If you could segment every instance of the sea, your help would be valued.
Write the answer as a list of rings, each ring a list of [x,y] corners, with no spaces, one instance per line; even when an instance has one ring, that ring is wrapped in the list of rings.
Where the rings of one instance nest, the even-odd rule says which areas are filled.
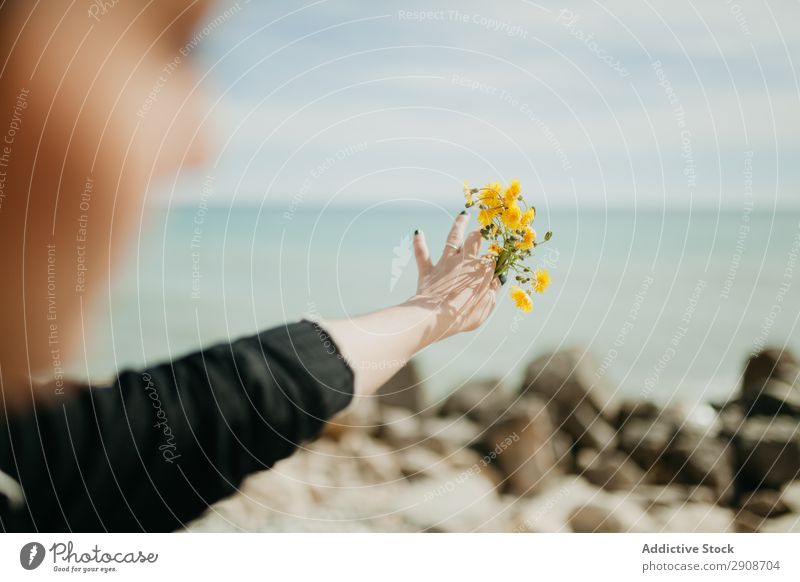
[[[472,379],[496,379],[508,390],[517,389],[531,360],[559,349],[576,348],[586,354],[597,382],[608,383],[620,396],[692,404],[724,401],[736,393],[747,356],[767,346],[787,347],[800,353],[800,211],[764,212],[746,208],[741,211],[611,210],[541,210],[535,221],[539,234],[553,230],[553,240],[537,248],[529,264],[550,269],[553,283],[546,293],[536,296],[533,311],[524,315],[515,309],[505,286],[497,309],[482,328],[432,345],[416,357],[431,404]],[[401,302],[414,293],[417,273],[410,240],[414,229],[423,229],[433,254],[437,257],[454,216],[461,209],[387,202],[361,206],[260,205],[223,207],[188,205],[150,211],[128,251],[115,267],[113,283],[89,309],[85,358],[78,358],[73,373],[101,379],[123,368],[155,363],[310,315],[331,318],[355,316]]]

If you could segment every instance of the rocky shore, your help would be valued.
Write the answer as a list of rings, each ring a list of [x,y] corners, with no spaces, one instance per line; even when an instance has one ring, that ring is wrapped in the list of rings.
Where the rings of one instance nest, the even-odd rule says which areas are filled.
[[[510,390],[493,381],[474,381],[461,386],[436,410],[423,406],[424,388],[412,363],[401,370],[375,397],[359,401],[328,425],[322,437],[270,471],[251,476],[238,494],[214,506],[188,529],[204,531],[246,531],[611,532],[800,532],[800,453],[800,366],[792,354],[769,348],[747,360],[739,393],[733,401],[706,406],[704,415],[678,405],[660,407],[648,400],[620,400],[612,387],[595,374],[597,363],[581,350],[566,350],[542,356],[529,364],[523,384]]]

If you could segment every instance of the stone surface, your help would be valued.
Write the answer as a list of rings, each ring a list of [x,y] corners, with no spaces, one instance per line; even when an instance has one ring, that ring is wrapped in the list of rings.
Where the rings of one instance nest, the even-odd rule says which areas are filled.
[[[800,397],[798,393],[800,381],[800,367],[792,354],[787,351],[772,348],[764,350],[750,358],[745,367],[741,391],[741,399],[748,416],[760,415],[787,414],[797,415],[800,411]]]
[[[505,478],[495,464],[491,463],[491,458],[485,456],[470,448],[462,448],[453,451],[444,456],[443,459],[447,466],[451,467],[458,470],[472,472],[479,472],[492,482],[494,488],[500,491],[505,487],[504,480]]]
[[[554,477],[559,474],[558,461],[552,439],[554,432],[548,415],[543,404],[533,399],[529,399],[502,417],[486,431],[482,443],[482,450],[503,475],[507,491],[516,495],[526,495],[533,494],[547,487]]]
[[[644,479],[644,473],[640,467],[631,460],[624,453],[617,451],[608,451],[601,453],[591,449],[583,449],[577,453],[576,462],[578,472],[591,483],[610,491],[621,490],[629,490],[638,485]]]
[[[421,376],[413,359],[404,366],[400,367],[396,374],[379,389],[376,394],[379,404],[404,408],[416,412],[422,412],[425,408],[424,390]]]
[[[363,433],[355,432],[350,432],[345,434],[339,442],[338,455],[347,457],[359,470],[362,477],[366,482],[379,484],[401,480],[403,476],[393,457],[394,450],[382,442],[372,438]]]
[[[419,420],[421,433],[418,445],[427,447],[441,455],[445,455],[451,452],[474,444],[482,437],[484,430],[481,426],[465,417],[424,417]]]
[[[627,400],[620,403],[614,423],[617,429],[622,429],[628,421],[634,420],[657,421],[663,414],[662,409],[651,401],[633,400]]]
[[[607,422],[590,407],[583,405],[573,406],[565,403],[549,403],[548,409],[556,426],[571,437],[577,448],[588,447],[597,450],[604,450],[616,448],[616,432],[612,425]]]
[[[542,356],[533,361],[527,369],[524,382],[519,392],[522,396],[535,395],[546,403],[556,429],[569,435],[578,448],[584,446],[600,450],[615,447],[615,428],[611,423],[616,420],[618,409],[613,390],[596,372],[599,368],[596,361],[588,354],[576,349],[569,349]]]
[[[539,395],[547,404],[551,400],[571,408],[577,406],[586,407],[609,422],[616,418],[618,407],[614,397],[614,391],[596,372],[600,367],[597,362],[590,354],[578,349],[566,349],[539,357],[528,366],[520,393],[533,393]]]
[[[790,509],[786,502],[783,500],[781,491],[768,489],[762,489],[754,492],[745,493],[740,501],[740,507],[743,511],[747,511],[757,516],[769,518],[775,517],[789,513]]]
[[[704,485],[714,490],[718,503],[727,504],[732,500],[735,490],[733,479],[734,472],[733,467],[734,452],[728,443],[702,433],[690,430],[682,430],[671,440],[663,459],[664,468],[662,472],[666,477],[668,482],[674,482],[692,485]]]
[[[774,417],[760,416],[748,418],[734,437],[734,443],[739,471],[739,482],[743,489],[748,490],[763,488],[781,489],[783,485],[800,476],[800,425],[797,420],[784,416]]]
[[[681,505],[688,503],[697,503],[714,504],[716,499],[716,493],[708,487],[686,485],[674,483],[660,485],[656,484],[641,484],[630,491],[629,495],[640,503],[646,510]]]
[[[407,409],[389,406],[384,406],[379,410],[380,422],[377,427],[375,435],[395,450],[400,450],[415,446],[423,439],[422,434],[419,415]]]
[[[768,415],[787,415],[800,418],[800,383],[791,384],[782,380],[772,378],[767,380],[763,385],[762,391],[756,395],[752,395],[752,400],[745,404],[747,416]]]
[[[619,435],[620,448],[625,452],[641,467],[647,471],[654,469],[663,458],[675,434],[675,429],[672,423],[652,420],[633,419],[626,422]]]
[[[800,364],[791,352],[777,348],[767,348],[749,358],[745,365],[742,387],[742,397],[747,400],[753,399],[762,390],[764,382],[771,378],[779,379],[792,383],[796,378]]]
[[[446,473],[450,471],[452,467],[444,458],[428,449],[423,447],[412,447],[395,453],[394,458],[400,470],[406,479],[416,479],[424,477],[429,477]]]
[[[715,500],[723,504],[731,501],[735,494],[734,471],[734,451],[726,440],[720,439],[696,428],[689,428],[678,420],[683,416],[676,412],[651,416],[632,416],[623,423],[619,437],[620,447],[641,467],[647,471],[647,481],[659,484],[675,483],[707,486],[715,492]]]
[[[736,533],[761,533],[765,523],[765,518],[745,510],[739,510],[734,517],[733,528]]]
[[[719,431],[719,435],[731,441],[734,436],[742,427],[746,419],[744,409],[740,403],[727,403],[719,410],[718,417],[720,427]]]
[[[460,386],[456,391],[446,398],[439,410],[439,416],[457,417],[464,416],[476,422],[483,424],[490,424],[507,411],[513,404],[512,398],[503,390],[499,379],[471,380]]]
[[[618,533],[625,532],[624,526],[614,515],[613,511],[595,504],[587,503],[576,508],[571,512],[568,518],[568,523],[573,532],[578,533]]]

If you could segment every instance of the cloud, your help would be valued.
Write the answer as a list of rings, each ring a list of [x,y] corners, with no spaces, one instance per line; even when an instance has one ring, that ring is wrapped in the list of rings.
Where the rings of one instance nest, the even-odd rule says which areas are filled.
[[[365,142],[370,147],[340,163],[310,189],[309,197],[323,203],[333,196],[344,201],[389,197],[435,185],[433,197],[443,203],[450,197],[450,177],[437,183],[432,174],[480,180],[500,175],[520,176],[541,186],[553,204],[668,205],[739,205],[744,154],[753,149],[758,189],[770,204],[792,205],[800,174],[789,161],[798,150],[798,82],[791,55],[798,54],[799,35],[789,26],[800,16],[798,3],[763,4],[749,1],[670,4],[668,9],[645,2],[573,3],[565,13],[560,5],[519,1],[489,4],[474,2],[408,2],[374,5],[352,2],[320,2],[289,10],[277,4],[251,3],[203,44],[204,62],[223,97],[213,114],[223,148],[215,171],[232,184],[230,195],[239,200],[290,200],[309,178],[311,170],[342,148]],[[697,179],[695,185],[687,184],[687,139]]]

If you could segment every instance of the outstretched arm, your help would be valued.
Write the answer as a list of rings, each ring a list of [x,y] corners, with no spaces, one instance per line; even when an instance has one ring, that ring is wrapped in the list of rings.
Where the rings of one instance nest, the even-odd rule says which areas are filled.
[[[479,326],[492,310],[499,282],[493,276],[493,261],[479,258],[480,233],[472,232],[460,248],[468,219],[465,215],[457,217],[441,259],[433,265],[422,234],[416,235],[414,243],[420,277],[416,294],[401,305],[347,320],[326,321],[319,325],[306,321],[280,327],[228,344],[221,344],[162,365],[121,373],[112,386],[98,389],[82,387],[47,403],[0,418],[0,470],[19,482],[24,492],[26,506],[16,509],[0,494],[0,531],[168,531],[182,526],[212,503],[236,491],[241,479],[290,455],[302,441],[315,438],[327,420],[350,403],[354,390],[364,395],[379,388],[398,368],[373,364],[389,360],[403,363],[430,343]]]

